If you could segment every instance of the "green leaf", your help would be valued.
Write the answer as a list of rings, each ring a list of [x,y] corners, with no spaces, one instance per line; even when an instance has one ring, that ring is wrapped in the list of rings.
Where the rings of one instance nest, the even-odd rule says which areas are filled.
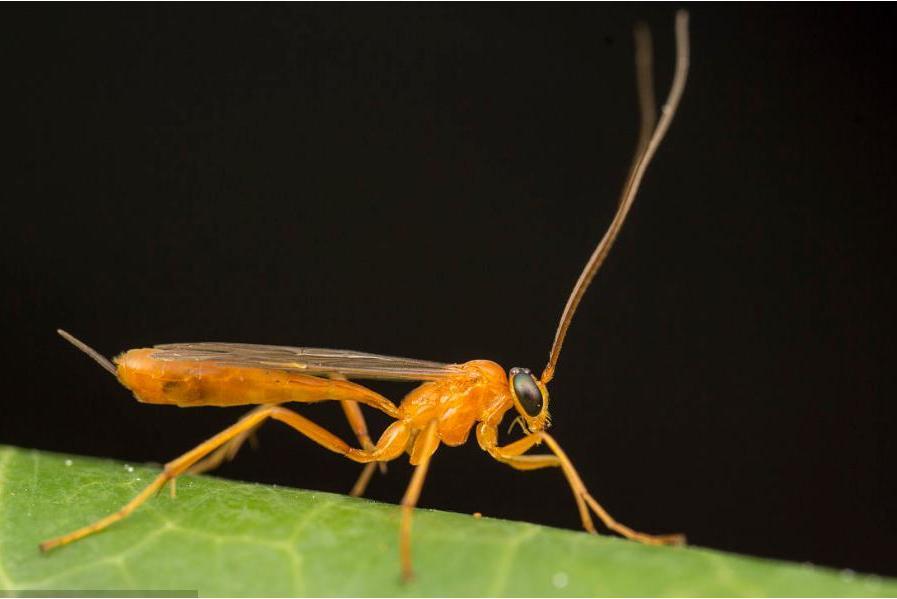
[[[615,538],[445,512],[418,510],[414,518],[413,547],[417,578],[409,584],[400,583],[397,545],[399,510],[396,506],[331,494],[233,482],[205,476],[179,478],[176,500],[163,491],[125,520],[96,535],[41,555],[38,542],[65,533],[118,509],[158,473],[158,468],[128,466],[114,461],[39,452],[0,446],[0,590],[169,590],[198,591],[200,595],[481,596],[683,595],[694,596],[852,596],[897,595],[897,581],[739,556],[698,548],[649,547]]]

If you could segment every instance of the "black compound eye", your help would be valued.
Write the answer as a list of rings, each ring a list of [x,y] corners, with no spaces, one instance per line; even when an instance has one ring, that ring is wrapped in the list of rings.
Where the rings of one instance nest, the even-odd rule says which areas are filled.
[[[514,369],[511,373],[514,392],[520,404],[528,415],[533,417],[537,416],[541,413],[543,405],[543,397],[540,389],[537,385],[533,376],[529,371],[522,369]]]

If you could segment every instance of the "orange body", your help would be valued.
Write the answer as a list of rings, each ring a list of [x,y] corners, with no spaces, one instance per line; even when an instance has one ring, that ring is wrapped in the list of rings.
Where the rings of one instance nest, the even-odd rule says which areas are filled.
[[[399,418],[411,425],[412,430],[420,430],[433,420],[437,422],[437,438],[448,446],[458,446],[465,442],[475,422],[485,422],[491,425],[497,425],[507,410],[514,405],[510,394],[507,376],[501,366],[489,360],[475,360],[464,363],[465,374],[454,376],[423,384],[408,394],[401,403]]]
[[[613,220],[594,250],[568,298],[543,373],[538,379],[528,368],[512,368],[507,374],[498,364],[483,359],[451,365],[342,350],[227,343],[168,344],[151,349],[132,349],[112,362],[62,329],[59,333],[119,379],[142,402],[183,406],[259,405],[239,421],[170,462],[146,488],[117,511],[65,535],[40,543],[43,552],[75,541],[122,520],[169,483],[174,493],[174,483],[180,475],[209,471],[234,456],[246,439],[266,420],[279,421],[324,448],[366,466],[350,494],[360,496],[375,469],[407,452],[415,469],[402,501],[399,550],[403,579],[411,579],[411,512],[418,502],[431,459],[440,444],[463,445],[475,425],[478,445],[496,460],[520,471],[559,467],[571,488],[584,529],[596,533],[591,514],[596,514],[608,528],[630,539],[649,544],[678,544],[684,542],[682,535],[648,535],[617,522],[591,495],[565,452],[546,430],[550,423],[548,389],[574,312],[622,227],[647,167],[667,129],[683,93],[688,67],[687,13],[680,11],[676,18],[677,62],[669,95],[658,121],[654,108],[649,35],[646,29],[636,29],[637,78],[642,120],[639,144]],[[304,416],[279,404],[291,402],[309,403],[338,399],[361,447],[355,447]],[[409,393],[398,407],[380,394],[347,379],[369,380],[427,381]],[[395,419],[374,443],[371,439],[359,404],[370,405]],[[498,441],[498,427],[505,413],[514,407],[524,436],[503,446]],[[548,452],[531,454],[530,450],[544,443]]]
[[[145,403],[177,405],[181,407],[274,404],[293,402],[309,403],[330,400],[352,400],[380,409],[408,426],[411,431],[420,431],[431,421],[437,421],[437,438],[446,445],[456,446],[465,443],[474,424],[481,421],[495,426],[513,404],[505,371],[497,363],[486,360],[473,360],[462,365],[463,372],[421,385],[408,394],[398,408],[382,395],[356,383],[271,369],[224,365],[212,362],[159,360],[153,358],[154,348],[133,349],[114,359],[119,381],[134,393],[138,400]]]

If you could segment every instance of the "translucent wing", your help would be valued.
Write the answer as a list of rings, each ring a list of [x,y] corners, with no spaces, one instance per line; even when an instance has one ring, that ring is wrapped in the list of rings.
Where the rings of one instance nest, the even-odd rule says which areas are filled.
[[[379,355],[347,350],[230,343],[203,342],[156,345],[157,351],[152,355],[153,359],[168,361],[203,361],[234,366],[275,369],[312,375],[328,375],[339,374],[351,379],[405,380],[413,381],[432,380],[463,372],[459,365]]]

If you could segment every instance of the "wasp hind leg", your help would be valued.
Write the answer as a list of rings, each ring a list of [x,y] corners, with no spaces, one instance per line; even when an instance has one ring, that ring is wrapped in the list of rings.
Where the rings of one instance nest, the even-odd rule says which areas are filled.
[[[359,463],[367,463],[392,460],[402,454],[410,437],[410,428],[406,423],[398,421],[389,426],[372,449],[368,450],[354,448],[332,433],[302,416],[287,409],[275,405],[262,407],[249,413],[236,423],[164,466],[163,471],[142,491],[117,511],[73,532],[41,543],[40,550],[46,551],[72,542],[102,530],[125,518],[149,499],[170,481],[185,473],[198,462],[240,435],[249,432],[270,417],[284,423],[323,447]]]
[[[232,461],[247,440],[255,448],[257,441],[257,434],[258,428],[262,425],[263,421],[257,423],[253,426],[241,432],[188,469],[185,474],[196,475],[201,474],[216,469],[225,461]],[[271,407],[271,405],[263,405],[257,407],[246,414],[246,417],[258,412],[263,411]],[[171,484],[172,490],[174,487],[174,479],[172,479]]]
[[[257,431],[262,423],[260,422],[253,427],[242,432],[190,468],[186,473],[196,475],[211,471],[217,468],[226,461],[232,461],[247,440],[254,445]],[[373,450],[375,446],[370,438],[365,420],[358,402],[351,400],[339,400],[348,421],[362,449]],[[376,468],[380,468],[381,474],[386,472],[386,462],[376,462],[365,465],[359,477],[350,492],[350,496],[362,496]],[[270,405],[262,405],[250,411],[247,415],[266,409]],[[172,498],[175,494],[175,482],[173,478],[170,484]]]

